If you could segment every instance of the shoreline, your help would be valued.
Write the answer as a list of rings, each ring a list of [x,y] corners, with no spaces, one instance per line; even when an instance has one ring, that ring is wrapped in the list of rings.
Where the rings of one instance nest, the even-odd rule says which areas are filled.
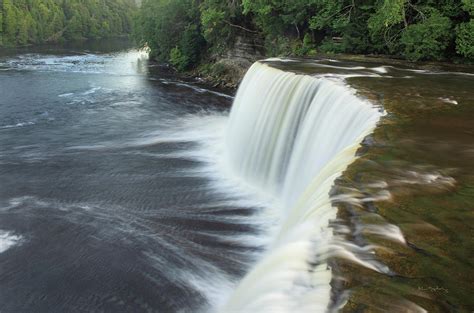
[[[133,40],[130,34],[125,34],[121,35],[113,36],[109,37],[89,38],[85,37],[67,40],[67,39],[60,40],[54,41],[48,41],[40,43],[31,43],[23,45],[12,45],[14,46],[6,45],[0,45],[0,51],[3,50],[26,49],[24,48],[39,48],[51,46],[61,46],[70,44],[83,43],[90,41],[92,42],[96,41],[107,40],[126,39],[131,41]]]
[[[233,62],[229,59],[221,59],[217,61],[199,64],[196,68],[181,72],[168,64],[163,64],[150,58],[151,62],[164,68],[178,76],[186,79],[190,79],[209,87],[227,91],[228,92],[235,92],[247,71],[253,63],[268,59],[269,57],[260,58],[256,58],[244,65],[238,62]],[[314,62],[320,60],[331,60],[348,62],[367,63],[390,66],[399,66],[403,69],[410,69],[436,71],[446,71],[474,73],[474,64],[465,64],[443,61],[410,61],[403,59],[385,55],[344,54],[319,54],[313,57],[299,57],[289,56],[280,58],[284,59]],[[219,70],[213,70],[212,67],[219,67]]]

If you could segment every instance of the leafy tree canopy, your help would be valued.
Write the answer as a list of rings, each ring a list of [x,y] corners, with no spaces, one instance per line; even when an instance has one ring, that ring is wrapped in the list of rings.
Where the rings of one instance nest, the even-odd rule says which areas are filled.
[[[137,18],[137,33],[142,42],[147,42],[158,59],[166,62],[172,60],[171,64],[185,64],[184,69],[198,65],[202,57],[225,53],[237,40],[238,35],[257,38],[264,42],[266,54],[270,56],[287,55],[309,55],[319,52],[332,52],[378,54],[386,54],[413,60],[450,60],[465,61],[474,59],[474,0],[276,0],[145,0]]]
[[[136,8],[135,0],[2,0],[0,4],[0,45],[11,46],[52,42],[63,40],[90,38],[98,38],[121,35],[131,32],[132,22],[131,14]]]

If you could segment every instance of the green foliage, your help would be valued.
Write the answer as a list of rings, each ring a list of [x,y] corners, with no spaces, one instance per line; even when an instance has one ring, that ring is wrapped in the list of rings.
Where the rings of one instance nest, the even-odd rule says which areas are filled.
[[[132,24],[131,13],[136,9],[135,0],[9,0],[3,0],[0,4],[1,8],[0,15],[0,45],[14,46],[18,45],[35,44],[73,39],[92,38],[99,38],[130,33]]]
[[[205,39],[210,42],[216,42],[218,45],[221,41],[221,37],[228,37],[231,31],[229,26],[225,23],[226,19],[226,15],[224,11],[220,11],[213,7],[207,8],[203,4],[201,11],[202,13],[201,18],[201,22],[205,29],[204,34]]]
[[[147,45],[151,50],[152,56],[162,62],[169,62],[174,65],[177,69],[182,70],[187,69],[190,65],[198,62],[200,55],[205,43],[200,26],[200,11],[197,1],[191,0],[147,0],[142,3],[135,26],[135,35],[142,45]]]
[[[471,15],[473,15],[474,13],[474,0],[462,0],[463,8],[466,11]]]
[[[268,56],[302,56],[313,55],[318,51],[334,53],[354,53],[387,54],[403,57],[410,60],[429,60],[473,58],[473,23],[470,16],[474,13],[474,0],[274,0],[145,0],[136,20],[136,34],[139,39],[150,46],[153,54],[160,61],[169,62],[179,69],[187,69],[197,66],[205,55],[208,59],[216,55],[223,55],[229,49],[233,49],[238,37],[243,36],[253,38],[255,42],[263,42]]]
[[[341,53],[345,52],[345,48],[343,44],[341,42],[333,41],[333,40],[326,38],[328,39],[323,40],[320,45],[319,48],[322,52],[327,53]]]
[[[370,17],[368,21],[369,29],[374,33],[378,32],[383,31],[388,28],[398,24],[406,20],[406,8],[409,0],[382,0],[378,2],[377,8],[374,14]]]
[[[315,0],[295,0],[291,1],[279,0],[270,1],[264,0],[243,0],[243,10],[244,14],[253,14],[257,26],[263,31],[266,36],[274,38],[283,34],[292,35],[302,40],[304,36],[303,30],[308,27],[308,18],[311,17],[318,8],[317,3],[321,1]]]
[[[265,40],[266,53],[270,56],[290,56],[292,53],[292,44],[293,40],[289,37],[282,36],[278,37],[266,37]]]
[[[371,42],[375,43],[379,48],[379,52],[391,54],[401,54],[402,49],[400,39],[400,37],[403,32],[404,27],[408,27],[407,9],[409,2],[408,0],[380,0],[376,2],[374,14],[371,14],[367,22],[369,33],[371,37]]]
[[[177,69],[182,71],[182,70],[186,69],[188,62],[188,61],[186,57],[177,46],[171,50],[169,60],[171,64],[177,68]]]
[[[215,52],[223,52],[224,50],[232,45],[233,39],[239,31],[243,31],[247,27],[252,28],[252,21],[243,14],[242,5],[241,0],[202,0],[200,7],[200,19],[202,26],[204,39],[208,42]]]
[[[429,17],[419,23],[408,26],[401,37],[401,42],[404,47],[404,55],[410,60],[415,61],[425,59],[433,59],[438,60],[442,59],[445,54],[445,51],[451,39],[451,28],[452,28],[450,19],[441,15],[438,11],[433,10]]]
[[[471,16],[474,15],[474,0],[462,0],[463,4],[462,9],[468,13],[470,17],[469,21],[459,24],[456,28],[456,52],[465,57],[470,59],[474,59],[474,21]]]
[[[188,24],[181,35],[181,38],[179,42],[179,46],[182,52],[186,59],[182,69],[186,69],[192,66],[193,64],[197,64],[200,58],[202,49],[205,45],[205,41],[200,32],[200,28],[193,24]]]
[[[458,25],[457,31],[456,46],[456,51],[461,55],[467,58],[474,59],[474,20],[471,19],[469,22]]]
[[[314,3],[317,5],[310,19],[310,28],[315,30],[326,31],[332,33],[341,33],[353,18],[356,10],[360,7],[356,6],[354,1],[340,0],[321,0]]]

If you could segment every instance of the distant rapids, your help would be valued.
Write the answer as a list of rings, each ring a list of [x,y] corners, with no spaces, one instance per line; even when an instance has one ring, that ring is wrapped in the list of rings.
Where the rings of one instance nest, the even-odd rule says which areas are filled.
[[[221,312],[325,312],[330,304],[331,292],[331,269],[326,262],[328,257],[335,254],[342,254],[350,257],[350,252],[336,248],[329,222],[336,218],[337,210],[331,203],[330,192],[335,180],[356,158],[356,152],[365,136],[373,131],[382,113],[370,103],[357,97],[350,88],[340,82],[282,71],[257,62],[248,71],[238,91],[231,112],[226,135],[226,160],[228,168],[245,183],[274,199],[274,204],[279,213],[279,222],[270,245],[261,259],[241,281]]]

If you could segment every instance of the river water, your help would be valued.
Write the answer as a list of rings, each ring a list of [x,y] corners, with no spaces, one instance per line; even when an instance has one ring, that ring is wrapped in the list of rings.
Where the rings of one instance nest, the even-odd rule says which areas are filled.
[[[218,302],[253,260],[262,243],[252,237],[260,231],[258,219],[247,217],[258,210],[259,204],[243,202],[237,193],[226,192],[227,184],[215,175],[215,166],[225,116],[231,104],[231,96],[179,80],[158,67],[149,66],[146,54],[129,48],[123,43],[96,42],[77,46],[51,47],[3,52],[0,63],[0,312],[196,312],[208,303]]]
[[[319,303],[348,312],[471,312],[474,308],[472,300],[473,264],[474,143],[472,130],[474,111],[472,87],[474,82],[472,69],[437,66],[424,68],[393,62],[358,60],[267,60],[272,67],[313,76],[312,80],[258,67],[238,100],[241,112],[236,112],[230,138],[226,136],[233,95],[173,76],[167,69],[148,62],[147,54],[122,41],[101,41],[59,46],[0,51],[0,312],[170,312],[193,313],[206,312],[250,313],[241,308],[258,308],[259,312],[316,312]],[[356,134],[357,126],[348,116],[363,118],[367,103],[380,119],[374,133],[365,139],[355,161],[346,171],[334,158],[350,145],[352,154],[337,157],[352,162],[359,138],[375,121]],[[246,172],[244,176],[269,179],[280,190],[273,197],[238,177],[225,162],[228,153]],[[325,162],[334,163],[323,184],[316,181],[306,192],[309,203],[295,212],[290,208]],[[293,144],[299,152],[291,168],[290,183],[282,181],[279,164],[288,165]],[[281,214],[274,199],[291,189],[297,190]],[[295,118],[288,133],[272,116],[283,119],[292,112]],[[320,121],[324,127],[310,121],[295,123],[306,115],[331,117]],[[316,237],[326,233],[328,250],[318,251]],[[332,287],[329,300],[329,285],[313,277],[319,270]],[[255,107],[264,90],[268,94],[261,109]],[[293,140],[303,124],[304,140]],[[299,86],[286,100],[284,90]],[[323,220],[314,206],[326,208]],[[258,83],[268,86],[260,93]],[[323,97],[311,104],[315,94]],[[325,152],[317,150],[324,142]],[[308,107],[297,108],[303,101]]]

